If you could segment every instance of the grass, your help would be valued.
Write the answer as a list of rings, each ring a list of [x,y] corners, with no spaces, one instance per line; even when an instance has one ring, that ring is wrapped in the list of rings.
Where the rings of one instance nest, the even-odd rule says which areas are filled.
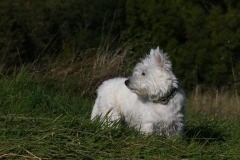
[[[115,123],[111,128],[101,129],[100,124],[97,120],[93,122],[89,121],[91,111],[94,101],[95,96],[81,96],[81,93],[76,91],[76,86],[80,83],[78,78],[73,78],[61,80],[49,79],[39,80],[35,75],[24,68],[14,76],[1,76],[0,82],[0,159],[180,159],[184,160],[191,159],[240,159],[240,119],[239,114],[231,112],[232,108],[236,109],[239,107],[232,100],[231,104],[236,106],[227,106],[227,102],[230,102],[231,97],[218,95],[217,99],[211,98],[214,103],[210,103],[205,94],[197,96],[197,101],[193,96],[189,96],[186,108],[186,128],[183,138],[173,137],[169,139],[165,139],[156,135],[143,135],[132,128],[121,125],[117,128]],[[216,113],[216,109],[221,111]],[[224,103],[224,96],[226,102]]]

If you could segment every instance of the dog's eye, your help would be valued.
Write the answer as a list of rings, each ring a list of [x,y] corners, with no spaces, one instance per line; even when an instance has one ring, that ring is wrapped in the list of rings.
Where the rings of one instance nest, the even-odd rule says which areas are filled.
[[[146,73],[142,72],[142,76],[145,76],[145,74]]]

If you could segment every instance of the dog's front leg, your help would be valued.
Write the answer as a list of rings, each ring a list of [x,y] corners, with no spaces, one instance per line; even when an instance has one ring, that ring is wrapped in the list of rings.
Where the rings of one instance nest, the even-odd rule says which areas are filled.
[[[145,123],[147,124],[142,124],[140,130],[142,132],[147,134],[151,134],[153,131],[153,124],[151,123]]]
[[[112,108],[112,109],[107,112],[104,112],[102,113],[100,118],[103,123],[102,124],[102,128],[116,126],[114,127],[118,127],[118,122],[121,118],[121,116],[118,111]]]

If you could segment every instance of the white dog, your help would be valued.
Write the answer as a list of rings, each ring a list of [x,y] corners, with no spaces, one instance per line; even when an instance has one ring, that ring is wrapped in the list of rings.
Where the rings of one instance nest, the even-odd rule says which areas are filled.
[[[148,134],[153,133],[167,137],[175,135],[182,135],[185,123],[184,118],[185,94],[172,71],[171,63],[165,54],[157,48],[150,51],[150,55],[148,55],[139,63],[134,68],[133,76],[129,78],[116,78],[105,81],[97,90],[98,96],[92,111],[91,117],[92,121],[98,115],[102,121],[105,119],[104,123],[108,123],[106,120],[106,116],[111,121],[119,120],[122,116],[128,125],[133,126],[140,131]]]

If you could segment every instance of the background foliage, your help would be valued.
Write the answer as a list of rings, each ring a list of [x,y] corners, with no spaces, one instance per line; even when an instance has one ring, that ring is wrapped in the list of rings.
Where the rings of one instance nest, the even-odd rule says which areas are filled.
[[[9,68],[35,62],[38,59],[46,59],[50,57],[54,59],[66,60],[74,56],[76,61],[85,61],[82,54],[84,50],[104,48],[116,49],[119,43],[125,44],[121,46],[131,46],[128,56],[131,62],[138,61],[138,59],[148,52],[151,47],[159,46],[167,52],[174,65],[174,70],[184,87],[188,89],[200,84],[217,87],[224,85],[230,86],[233,82],[237,84],[239,78],[240,66],[240,57],[239,53],[240,49],[240,20],[239,1],[219,0],[171,0],[167,1],[121,0],[71,0],[67,1],[43,0],[29,1],[31,0],[2,0],[0,3],[0,48],[1,60],[4,65],[2,68]],[[96,52],[88,52],[89,57],[95,57]]]

